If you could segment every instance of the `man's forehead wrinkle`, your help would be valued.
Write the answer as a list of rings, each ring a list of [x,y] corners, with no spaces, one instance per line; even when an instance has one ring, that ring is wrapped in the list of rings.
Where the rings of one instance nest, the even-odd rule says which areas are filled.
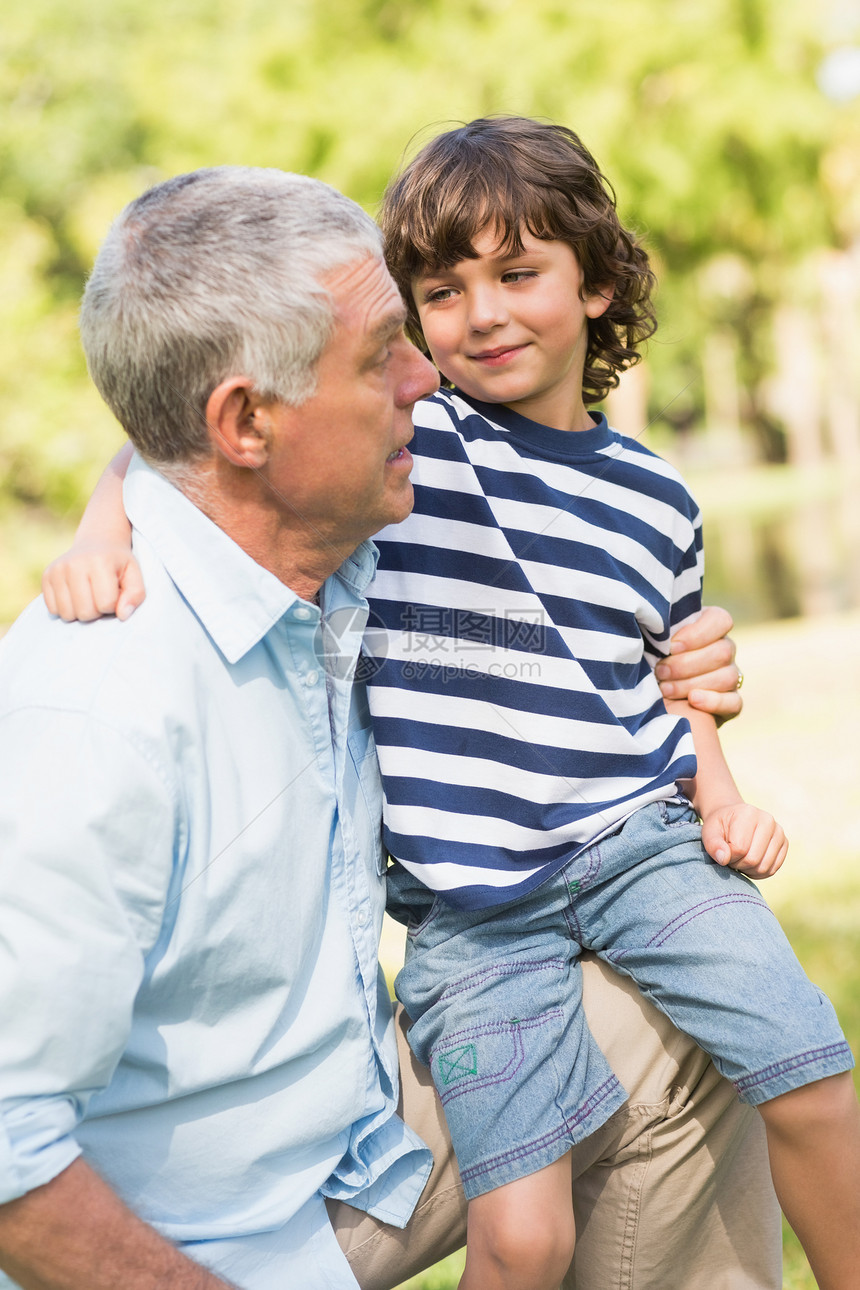
[[[348,287],[351,282],[371,275],[375,267],[384,265],[384,261],[375,255],[367,254],[332,267],[328,272],[323,274],[321,281],[332,292],[338,292]]]
[[[362,327],[368,340],[377,343],[400,330],[408,317],[406,307],[382,259],[374,256],[369,256],[332,270],[324,280],[335,308],[338,323],[353,326],[358,322]]]

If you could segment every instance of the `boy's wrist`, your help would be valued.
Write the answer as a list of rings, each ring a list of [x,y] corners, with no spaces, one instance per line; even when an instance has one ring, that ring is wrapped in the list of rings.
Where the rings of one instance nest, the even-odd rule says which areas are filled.
[[[704,825],[710,819],[721,814],[726,811],[730,811],[738,807],[747,805],[740,796],[729,798],[722,798],[718,801],[713,802],[702,808],[696,807]]]
[[[681,786],[703,823],[709,818],[722,811],[745,805],[744,800],[733,784],[709,789],[694,778],[694,780],[681,781]]]

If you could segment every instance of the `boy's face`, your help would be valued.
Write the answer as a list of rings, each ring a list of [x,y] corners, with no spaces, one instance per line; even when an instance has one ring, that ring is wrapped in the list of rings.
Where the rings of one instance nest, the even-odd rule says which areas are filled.
[[[523,252],[513,255],[499,246],[499,231],[490,224],[475,237],[473,244],[479,258],[459,260],[452,268],[418,276],[411,287],[429,351],[442,374],[469,395],[485,402],[502,404],[539,423],[563,430],[588,429],[593,425],[582,400],[582,377],[587,346],[587,319],[600,317],[610,303],[611,289],[581,298],[583,275],[575,253],[565,242],[541,240],[522,230]]]

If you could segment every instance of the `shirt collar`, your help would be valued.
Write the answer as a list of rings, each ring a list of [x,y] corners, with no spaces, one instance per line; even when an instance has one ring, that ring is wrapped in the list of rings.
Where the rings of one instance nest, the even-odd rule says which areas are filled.
[[[225,658],[232,665],[250,651],[300,598],[272,573],[261,566],[169,481],[135,454],[129,467],[124,486],[124,505],[131,524],[149,542],[168,574]],[[372,578],[376,561],[376,548],[365,542],[343,564],[337,574],[359,596]]]

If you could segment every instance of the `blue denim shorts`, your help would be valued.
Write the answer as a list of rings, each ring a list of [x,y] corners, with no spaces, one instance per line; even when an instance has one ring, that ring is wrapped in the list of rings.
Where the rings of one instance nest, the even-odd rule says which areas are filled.
[[[627,1098],[588,1029],[582,1006],[580,952],[586,948],[635,981],[643,993],[711,1056],[744,1101],[755,1104],[854,1065],[831,1004],[806,976],[771,910],[750,879],[715,864],[701,847],[700,828],[689,805],[660,802],[636,812],[615,833],[593,844],[521,901],[477,911],[453,910],[398,865],[388,874],[394,916],[410,917],[406,961],[394,987],[413,1024],[408,1035],[416,1056],[430,1068],[447,1117],[467,1197],[473,1197],[545,1167],[598,1128]]]

